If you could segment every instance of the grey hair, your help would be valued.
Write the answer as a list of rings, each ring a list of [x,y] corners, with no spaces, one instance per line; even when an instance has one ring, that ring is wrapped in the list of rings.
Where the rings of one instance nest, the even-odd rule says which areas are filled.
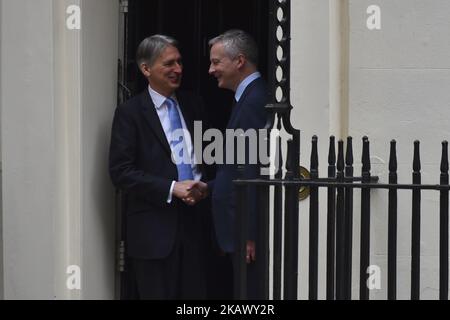
[[[239,54],[243,54],[254,66],[258,66],[258,49],[257,45],[255,41],[249,34],[244,31],[236,29],[226,31],[226,32],[210,40],[209,43],[210,48],[214,45],[218,43],[222,43],[224,47],[226,54],[232,59],[236,58]]]
[[[170,36],[156,34],[152,36],[148,37],[141,42],[137,49],[136,57],[136,61],[139,67],[143,63],[147,63],[151,66],[153,65],[156,59],[160,56],[164,49],[170,45],[174,46],[174,47],[178,48],[178,41]]]

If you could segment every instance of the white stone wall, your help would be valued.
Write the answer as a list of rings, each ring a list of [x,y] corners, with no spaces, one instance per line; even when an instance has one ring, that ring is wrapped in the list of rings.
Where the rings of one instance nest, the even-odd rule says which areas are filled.
[[[83,0],[82,5],[84,17],[81,48],[82,66],[81,70],[82,76],[81,90],[82,94],[82,110],[81,114],[82,126],[82,145],[81,149],[82,159],[82,234],[81,245],[83,249],[82,256],[84,271],[82,299],[114,299],[115,241],[115,231],[114,190],[108,174],[108,161],[110,134],[114,111],[117,105],[117,92],[118,28],[119,12],[118,1],[104,0],[99,1]]]
[[[291,35],[292,39],[291,46],[291,102],[294,108],[292,112],[292,122],[294,127],[301,130],[301,165],[309,169],[311,142],[312,135],[317,135],[319,139],[319,162],[321,174],[326,174],[328,145],[329,127],[329,11],[328,1],[306,0],[293,0],[291,4]],[[308,299],[308,263],[307,254],[309,246],[308,236],[309,230],[309,207],[307,201],[302,201],[300,205],[299,256],[299,299]],[[325,260],[326,252],[325,244],[322,240],[319,246],[319,274],[325,274],[326,270]],[[321,231],[326,229],[326,220],[325,211],[321,210],[319,221]],[[321,278],[319,284],[319,294],[325,296],[325,282]],[[321,199],[327,196],[321,193]]]
[[[372,174],[380,176],[380,182],[387,182],[390,139],[397,139],[399,183],[411,183],[413,151],[413,140],[421,140],[422,182],[438,184],[442,140],[449,140],[449,117],[447,111],[450,100],[450,61],[449,57],[450,3],[445,0],[374,0],[324,0],[318,1],[300,0],[292,2],[292,52],[291,56],[292,102],[294,108],[292,119],[294,126],[302,130],[301,163],[309,168],[310,144],[311,135],[319,135],[319,170],[322,176],[326,176],[328,139],[333,121],[330,108],[331,90],[329,77],[331,68],[330,61],[336,49],[329,46],[334,30],[330,28],[331,2],[348,5],[349,29],[341,32],[348,32],[349,40],[343,47],[348,46],[349,75],[348,106],[343,106],[347,123],[344,130],[354,137],[355,175],[361,175],[361,138],[366,134],[371,140]],[[422,192],[421,283],[421,299],[438,299],[439,201],[437,192]],[[387,299],[387,190],[372,191],[371,250],[371,263],[381,266],[382,289],[371,291],[371,299]],[[410,299],[411,204],[411,192],[399,191],[398,268],[398,299]],[[300,251],[299,298],[307,299],[308,204],[300,202]],[[359,268],[360,192],[355,190],[354,220],[353,299],[359,299]],[[325,248],[326,194],[321,192],[319,272],[319,299],[325,297],[325,258]],[[381,30],[369,31],[365,23],[369,15],[365,12],[370,5],[378,5],[381,10]]]
[[[438,184],[440,169],[441,141],[449,139],[450,117],[448,113],[450,77],[449,41],[450,23],[450,2],[443,0],[422,1],[418,0],[382,0],[372,1],[350,0],[350,86],[349,131],[358,144],[356,150],[360,151],[361,137],[366,134],[370,139],[373,172],[380,176],[381,182],[386,182],[388,177],[389,141],[396,138],[398,146],[399,182],[411,183],[413,151],[413,140],[421,140],[422,183]],[[421,297],[425,299],[438,299],[439,201],[438,192],[422,192],[421,283]],[[382,289],[372,291],[372,298],[385,298],[387,293],[387,191],[373,191],[372,196],[372,250],[371,262],[382,267]],[[399,193],[398,297],[407,300],[410,296],[411,193],[404,191]],[[370,31],[366,26],[366,8],[374,3],[381,8],[381,30]]]
[[[0,54],[1,134],[3,177],[2,185],[3,259],[4,298],[9,299],[85,299],[114,298],[114,194],[107,172],[107,159],[110,127],[116,103],[118,2],[107,0],[77,0],[1,0]],[[70,5],[80,5],[82,21],[81,30],[66,29],[66,8]],[[68,290],[66,269],[70,264],[81,267],[81,290]]]
[[[3,196],[2,187],[3,183],[2,172],[2,168],[3,168],[1,160],[0,161],[0,239],[3,239],[3,215],[2,211],[3,207],[2,203],[2,194]],[[0,299],[3,299],[4,295],[4,291],[3,262],[3,245],[0,245]],[[1,149],[2,141],[1,137],[2,129],[1,130],[2,124],[2,114],[1,107],[2,109],[1,99],[2,93],[1,76],[0,79],[0,157],[1,159]],[[2,3],[0,0],[0,29],[2,29]],[[1,63],[1,59],[2,51],[1,49],[2,45],[2,36],[0,31],[0,61]],[[2,73],[1,64],[0,64],[0,74]]]
[[[32,299],[47,299],[53,297],[54,286],[53,279],[55,272],[53,264],[55,249],[55,240],[52,236],[54,228],[53,220],[56,213],[54,209],[55,182],[55,133],[53,91],[53,30],[52,5],[51,1],[2,1],[1,34],[2,45],[1,63],[2,149],[3,179],[3,237],[4,259],[4,288],[5,298]]]

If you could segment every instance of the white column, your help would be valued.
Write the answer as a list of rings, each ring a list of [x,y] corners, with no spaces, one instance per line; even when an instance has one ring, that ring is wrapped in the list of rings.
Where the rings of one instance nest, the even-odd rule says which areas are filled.
[[[329,2],[330,50],[330,90],[330,134],[336,136],[337,139],[344,139],[348,134],[348,110],[349,74],[348,70],[349,62],[349,23],[348,0],[330,0]]]
[[[56,165],[55,152],[56,139],[55,132],[55,118],[53,65],[54,56],[52,0],[29,1],[23,0],[2,0],[1,5],[1,60],[0,64],[1,72],[1,111],[3,182],[3,230],[4,298],[9,299],[50,299],[54,297],[54,279],[56,271],[54,264],[56,240],[54,236],[56,211],[55,204],[55,169]]]
[[[83,288],[68,290],[66,282],[69,275],[65,273],[69,266],[75,265],[81,268],[80,276],[84,276],[81,241],[82,199],[81,172],[82,174],[81,131],[82,120],[81,115],[82,108],[81,77],[81,42],[82,34],[80,30],[69,30],[66,25],[66,10],[69,5],[81,5],[80,1],[59,0],[53,1],[54,19],[54,39],[55,43],[54,54],[54,73],[55,83],[54,87],[56,142],[56,182],[56,196],[55,196],[57,212],[54,219],[55,223],[55,237],[58,241],[55,248],[55,294],[58,299],[80,299]]]
[[[316,134],[319,138],[319,159],[326,159],[328,153],[329,117],[329,22],[329,6],[327,1],[307,0],[293,0],[291,4],[291,34],[292,38],[291,55],[291,97],[293,108],[291,118],[294,127],[301,130],[301,165],[310,169],[311,137]],[[303,299],[308,299],[308,279],[304,275],[308,275],[309,214],[300,214],[299,219],[299,285],[298,298]],[[321,206],[319,219],[321,234],[321,240],[326,227],[326,208]],[[325,280],[320,277],[318,292],[320,300],[325,296]],[[309,213],[309,199],[299,203],[301,213]],[[327,160],[323,160],[319,163],[321,175],[327,172]],[[319,274],[324,274],[326,266],[323,260],[319,260]],[[319,247],[319,257],[326,252],[325,242],[321,241]]]
[[[3,208],[2,193],[3,195],[2,187],[3,183],[2,162],[3,161],[2,156],[1,150],[2,142],[1,135],[2,137],[2,113],[1,109],[2,107],[1,100],[2,92],[1,75],[0,78],[0,299],[4,299],[4,284],[3,252]],[[2,74],[2,66],[1,62],[2,50],[2,35],[0,31],[0,75]],[[2,1],[0,0],[0,30],[2,29]]]
[[[118,1],[102,0],[0,0],[0,71],[1,136],[3,175],[2,230],[4,297],[8,299],[111,299],[114,294],[114,196],[107,169],[110,126],[116,102],[117,62]],[[80,5],[82,19],[81,30],[67,30],[66,25],[68,5]],[[72,264],[81,267],[81,290],[68,290],[66,269]]]
[[[114,222],[115,218],[114,205],[114,193],[108,172],[108,156],[111,126],[117,98],[117,78],[119,1],[103,0],[82,0],[83,20],[82,26],[81,63],[81,89],[82,95],[81,124],[81,136],[82,172],[81,177],[82,195],[82,257],[84,274],[82,295],[82,299],[108,299],[113,298],[114,290],[114,272],[115,254],[114,250],[115,234]]]

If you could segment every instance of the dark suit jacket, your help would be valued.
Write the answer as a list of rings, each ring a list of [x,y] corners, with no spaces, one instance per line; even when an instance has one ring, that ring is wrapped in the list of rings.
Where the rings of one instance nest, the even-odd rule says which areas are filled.
[[[234,220],[236,202],[234,191],[234,186],[232,181],[238,178],[237,164],[217,164],[216,179],[208,183],[212,191],[212,206],[215,230],[218,243],[221,249],[225,252],[234,252],[234,228],[235,218]],[[267,113],[265,109],[268,99],[268,95],[265,83],[263,79],[259,78],[249,84],[234,107],[226,129],[242,129],[245,131],[249,129],[260,129],[264,128],[267,120]],[[250,225],[249,234],[249,240],[254,240],[256,236],[256,192],[254,188],[249,188],[248,202],[249,218]],[[260,165],[248,165],[248,150],[246,150],[246,160],[242,178],[247,179],[251,179],[258,178],[260,174]],[[226,161],[226,153],[224,150],[224,161]]]
[[[171,160],[171,151],[158,116],[155,107],[147,90],[116,108],[112,129],[109,164],[110,175],[114,185],[126,194],[126,239],[128,256],[135,258],[148,259],[160,259],[168,256],[174,244],[177,234],[177,226],[180,215],[184,213],[194,227],[198,224],[192,210],[188,210],[185,204],[173,196],[172,203],[168,204],[167,199],[172,181],[177,181],[177,167]],[[177,97],[184,119],[194,140],[193,121],[201,119],[202,100],[189,92],[178,92]],[[189,211],[188,215],[183,211]]]

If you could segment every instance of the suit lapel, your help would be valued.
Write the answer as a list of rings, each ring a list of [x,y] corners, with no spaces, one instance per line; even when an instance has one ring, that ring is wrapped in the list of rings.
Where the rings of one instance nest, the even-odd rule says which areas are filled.
[[[147,90],[143,92],[141,97],[142,111],[143,116],[146,120],[162,145],[167,154],[171,157],[171,150],[163,129],[159,118],[152,100]]]
[[[236,127],[236,122],[239,118],[238,114],[239,115],[241,108],[242,105],[249,93],[261,78],[257,78],[259,79],[256,79],[248,85],[242,94],[239,100],[234,107],[233,111],[230,117],[227,128],[231,128],[232,129]]]
[[[233,106],[232,112],[229,119],[227,127],[228,129],[233,128],[233,125],[234,123],[242,102],[242,97],[239,102],[235,102],[237,103]],[[233,99],[235,99],[234,96]]]

